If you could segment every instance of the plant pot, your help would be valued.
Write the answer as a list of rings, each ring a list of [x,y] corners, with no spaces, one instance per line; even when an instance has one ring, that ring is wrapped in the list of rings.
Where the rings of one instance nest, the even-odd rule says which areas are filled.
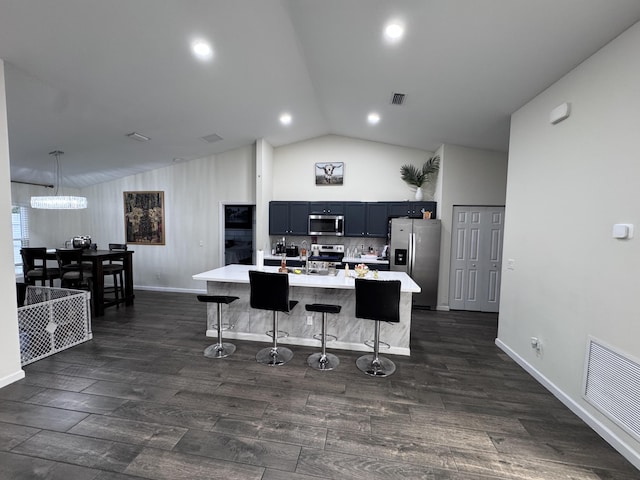
[[[417,187],[415,193],[415,200],[418,201],[422,201],[423,199],[423,192],[422,187]]]

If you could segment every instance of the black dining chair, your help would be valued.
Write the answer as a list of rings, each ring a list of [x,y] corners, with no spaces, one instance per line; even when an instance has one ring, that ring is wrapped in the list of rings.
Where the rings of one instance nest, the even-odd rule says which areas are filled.
[[[401,288],[400,280],[381,281],[355,278],[356,306],[355,318],[375,320],[374,353],[360,356],[356,361],[357,368],[368,375],[383,377],[393,374],[397,368],[389,358],[379,356],[380,336],[380,321],[398,323],[400,319],[399,309]]]
[[[56,257],[58,262],[60,279],[62,288],[74,288],[91,290],[92,273],[84,268],[82,257],[83,249],[56,249]]]
[[[113,293],[115,298],[115,303],[117,307],[125,300],[123,273],[124,271],[124,266],[123,262],[119,260],[110,259],[102,265],[104,277],[112,276],[113,280],[113,287],[104,287],[104,293]],[[109,243],[109,251],[114,252],[123,252],[127,251],[127,244]]]
[[[250,306],[256,309],[269,310],[273,312],[273,330],[265,333],[273,338],[272,346],[260,350],[256,356],[257,362],[271,366],[283,365],[292,359],[293,353],[290,349],[278,346],[277,336],[288,336],[288,332],[278,332],[278,312],[288,313],[297,305],[298,301],[289,300],[289,283],[287,274],[265,272],[249,270],[250,286]]]
[[[57,268],[47,268],[47,252],[45,247],[23,247],[20,252],[22,257],[24,282],[29,285],[35,285],[36,281],[40,281],[43,287],[48,280],[50,287],[53,287],[53,280],[59,278],[59,272]]]

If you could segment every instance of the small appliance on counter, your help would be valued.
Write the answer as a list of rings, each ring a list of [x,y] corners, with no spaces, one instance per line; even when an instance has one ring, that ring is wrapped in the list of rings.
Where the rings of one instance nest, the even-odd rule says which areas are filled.
[[[292,242],[290,246],[285,248],[285,252],[287,257],[297,257],[299,254],[299,250],[297,246],[293,243]]]
[[[311,255],[307,258],[311,262],[326,262],[328,267],[335,266],[342,263],[344,255],[344,245],[336,244],[329,244],[325,245],[317,244],[311,244]]]
[[[80,248],[87,249],[91,248],[92,243],[91,242],[91,237],[87,235],[82,235],[78,236],[74,236],[71,240],[71,245],[75,248]]]

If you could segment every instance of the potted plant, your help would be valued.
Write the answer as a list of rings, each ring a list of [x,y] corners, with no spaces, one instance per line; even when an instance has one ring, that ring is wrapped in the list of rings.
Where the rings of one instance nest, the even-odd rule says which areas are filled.
[[[424,183],[429,183],[434,175],[438,172],[439,168],[440,157],[437,155],[428,159],[421,168],[418,168],[413,165],[409,164],[402,165],[400,171],[402,180],[408,184],[416,187],[415,199],[419,201],[423,199],[423,194],[422,187]]]

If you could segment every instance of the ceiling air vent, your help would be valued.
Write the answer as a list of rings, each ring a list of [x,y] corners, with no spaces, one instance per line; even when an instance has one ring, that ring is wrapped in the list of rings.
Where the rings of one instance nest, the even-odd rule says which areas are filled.
[[[222,137],[217,134],[214,133],[200,138],[203,138],[201,139],[208,143],[214,143],[218,141],[222,140]]]
[[[404,103],[406,95],[402,93],[394,93],[392,94],[391,103],[393,105],[401,105]]]

